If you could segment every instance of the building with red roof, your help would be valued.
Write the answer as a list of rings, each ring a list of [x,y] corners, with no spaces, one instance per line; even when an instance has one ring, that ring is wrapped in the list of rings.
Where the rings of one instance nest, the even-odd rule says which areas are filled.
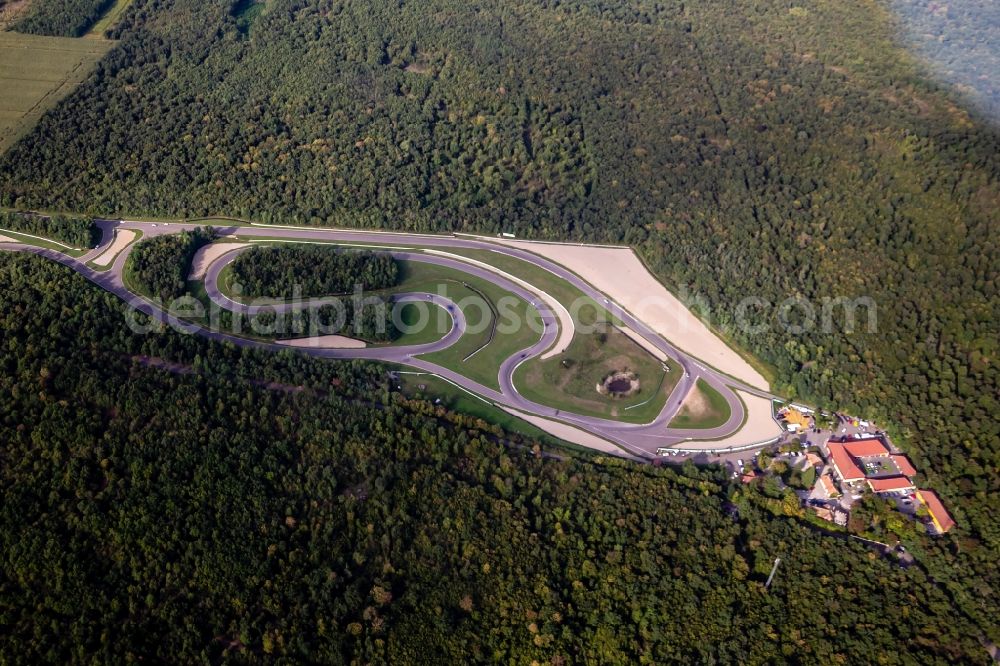
[[[915,489],[913,484],[906,476],[890,476],[892,477],[874,478],[870,478],[866,481],[873,493],[892,495],[911,491]]]
[[[944,534],[954,527],[956,524],[934,491],[925,489],[917,491],[918,499],[926,506],[934,528],[938,534]]]
[[[910,478],[914,477],[917,473],[917,471],[913,466],[906,456],[895,454],[890,456],[891,460],[895,463],[900,473]]]
[[[849,455],[855,458],[883,456],[889,455],[889,451],[885,444],[879,439],[865,439],[846,442],[842,445]]]
[[[857,465],[851,456],[847,452],[843,443],[833,442],[828,442],[827,445],[830,455],[830,460],[834,473],[841,482],[846,483],[853,483],[865,479],[865,474]]]
[[[841,493],[837,489],[829,475],[825,474],[819,477],[820,486],[827,497],[830,498],[839,497]]]

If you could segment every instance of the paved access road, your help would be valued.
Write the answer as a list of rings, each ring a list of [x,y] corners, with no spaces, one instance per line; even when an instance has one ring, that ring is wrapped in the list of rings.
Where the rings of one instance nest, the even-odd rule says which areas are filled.
[[[689,439],[710,440],[733,435],[743,424],[745,407],[732,388],[771,399],[772,395],[718,372],[681,351],[570,270],[531,252],[477,238],[397,232],[362,231],[268,226],[212,225],[219,237],[231,237],[395,246],[388,250],[397,258],[444,266],[485,279],[533,304],[545,326],[537,342],[501,362],[498,377],[500,391],[481,385],[456,372],[418,357],[451,346],[464,334],[467,324],[458,306],[438,294],[405,294],[400,300],[432,302],[448,311],[452,318],[451,330],[435,342],[410,346],[373,346],[362,349],[324,349],[296,347],[296,351],[313,356],[338,359],[361,358],[402,364],[441,376],[495,404],[568,423],[615,443],[633,456],[653,458],[658,447],[690,446]],[[399,249],[399,245],[417,248],[488,250],[530,262],[562,278],[599,303],[622,322],[680,365],[685,372],[657,417],[648,424],[629,424],[602,418],[568,413],[530,401],[519,393],[512,380],[519,364],[546,352],[558,339],[558,318],[536,293],[482,266],[468,263],[455,258]],[[199,224],[128,221],[100,221],[103,235],[101,245],[78,260],[52,250],[15,243],[0,244],[2,248],[37,253],[74,269],[88,279],[121,298],[133,308],[181,330],[244,347],[253,347],[276,351],[290,349],[287,345],[259,341],[212,330],[181,320],[125,287],[122,277],[131,246],[119,254],[109,269],[99,273],[85,264],[112,244],[115,229],[139,230],[145,238],[203,226]],[[711,429],[680,429],[668,427],[686,395],[700,377],[726,398],[732,414],[726,424]],[[210,265],[204,282],[211,300],[228,309],[252,311],[251,307],[229,300],[218,288],[219,272],[237,255],[227,252]]]

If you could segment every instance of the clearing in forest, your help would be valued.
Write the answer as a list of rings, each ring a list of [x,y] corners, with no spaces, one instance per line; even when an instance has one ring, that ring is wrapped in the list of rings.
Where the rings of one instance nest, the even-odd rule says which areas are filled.
[[[132,4],[133,0],[116,0],[112,6],[92,25],[84,37],[90,39],[102,39],[107,30],[114,26],[125,11]]]
[[[0,35],[0,153],[7,149],[39,120],[43,113],[68,94],[87,77],[96,63],[113,46],[113,42],[98,40],[28,35],[3,31]]]

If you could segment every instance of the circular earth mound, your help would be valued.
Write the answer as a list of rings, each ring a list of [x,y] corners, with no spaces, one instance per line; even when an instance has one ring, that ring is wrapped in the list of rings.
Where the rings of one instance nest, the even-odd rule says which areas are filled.
[[[603,395],[607,395],[613,398],[622,398],[631,396],[637,393],[640,388],[640,381],[635,373],[628,371],[616,371],[606,376],[596,387],[597,391]]]

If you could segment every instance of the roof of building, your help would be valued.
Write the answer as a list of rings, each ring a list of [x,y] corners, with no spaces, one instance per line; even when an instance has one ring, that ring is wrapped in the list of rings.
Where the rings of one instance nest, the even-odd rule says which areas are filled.
[[[757,476],[755,471],[751,470],[751,471],[742,475],[741,479],[742,483],[747,484],[753,481]]]
[[[822,467],[824,461],[819,456],[813,453],[809,452],[806,454],[806,458],[807,462],[815,467]]]
[[[843,443],[829,442],[828,447],[830,454],[832,463],[839,476],[845,481],[851,481],[864,479],[865,475],[847,452]]]
[[[782,415],[786,422],[790,424],[794,424],[804,428],[809,428],[809,418],[800,411],[792,407],[785,408]]]
[[[951,517],[934,491],[930,490],[918,490],[918,497],[927,507],[929,513],[935,526],[939,532],[944,533],[948,531],[956,525],[955,521]]]
[[[908,477],[912,477],[916,475],[917,471],[906,456],[902,455],[892,455],[891,458],[898,468],[900,473]]]
[[[820,482],[822,485],[828,496],[835,496],[840,494],[829,475],[821,475],[820,478]]]
[[[853,457],[862,457],[884,455],[888,454],[889,452],[884,443],[879,439],[866,439],[848,442],[843,444],[846,451]]]
[[[893,477],[876,478],[868,479],[869,486],[873,492],[882,492],[904,490],[913,488],[912,482],[904,476],[891,476]]]

